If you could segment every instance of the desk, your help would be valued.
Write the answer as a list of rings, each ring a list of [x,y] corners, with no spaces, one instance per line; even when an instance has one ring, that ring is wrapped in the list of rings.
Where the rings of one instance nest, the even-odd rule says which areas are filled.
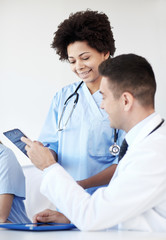
[[[37,240],[35,239],[44,240],[166,240],[166,233],[150,233],[144,232],[124,231],[111,231],[91,232],[83,232],[76,230],[56,231],[43,231],[39,232],[23,231],[0,229],[0,239],[3,240]]]

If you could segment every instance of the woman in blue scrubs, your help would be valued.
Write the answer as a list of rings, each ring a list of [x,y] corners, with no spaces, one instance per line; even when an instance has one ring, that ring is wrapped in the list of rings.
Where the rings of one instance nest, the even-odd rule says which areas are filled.
[[[114,55],[115,48],[113,35],[108,17],[103,13],[88,10],[72,14],[59,25],[53,40],[52,47],[59,56],[60,60],[69,62],[71,69],[78,77],[80,81],[67,86],[56,93],[53,99],[44,125],[40,135],[39,140],[44,144],[48,144],[53,153],[58,155],[58,161],[73,177],[77,182],[91,194],[95,191],[98,186],[105,185],[109,182],[116,168],[117,160],[117,156],[110,155],[109,148],[114,142],[114,129],[110,128],[108,116],[106,112],[100,108],[102,97],[99,91],[101,77],[98,71],[98,67],[101,62]],[[62,116],[64,104],[67,98],[74,93],[81,81],[83,81],[77,92],[79,96],[78,101],[72,113],[72,110],[76,95],[69,99],[65,110]],[[121,131],[119,131],[117,142],[118,146],[122,143]]]
[[[27,216],[23,200],[25,199],[25,177],[24,177],[22,169],[17,160],[14,154],[10,149],[5,146],[0,142],[0,223],[8,222],[15,223],[21,223],[30,222],[30,221]]]

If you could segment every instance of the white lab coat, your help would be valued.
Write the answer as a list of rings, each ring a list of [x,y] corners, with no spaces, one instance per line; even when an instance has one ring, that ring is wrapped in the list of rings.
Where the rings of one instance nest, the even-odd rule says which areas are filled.
[[[82,189],[62,167],[57,163],[44,170],[44,176],[41,187],[41,192],[46,196],[81,230],[101,230],[114,227],[119,229],[128,230],[157,231],[162,231],[166,232],[166,125],[164,124],[154,132],[152,134],[148,135],[161,121],[160,115],[156,115],[152,118],[143,126],[141,131],[138,131],[132,144],[130,145],[126,154],[120,162],[114,175],[108,186],[99,189],[92,195],[90,195]]]

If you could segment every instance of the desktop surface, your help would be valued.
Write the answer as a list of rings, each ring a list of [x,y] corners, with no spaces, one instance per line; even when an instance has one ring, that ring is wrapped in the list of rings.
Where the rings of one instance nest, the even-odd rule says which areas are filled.
[[[109,240],[166,240],[166,233],[155,233],[157,232],[151,233],[145,232],[125,231],[110,231],[82,232],[76,229],[71,230],[55,231],[46,231],[36,232],[28,231],[12,230],[4,229],[0,228],[0,239],[5,240],[34,240],[38,239],[43,240],[83,240],[102,240],[100,239]]]

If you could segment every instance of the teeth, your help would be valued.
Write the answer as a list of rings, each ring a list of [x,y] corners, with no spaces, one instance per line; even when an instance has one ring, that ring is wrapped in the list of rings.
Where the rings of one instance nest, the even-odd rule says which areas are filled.
[[[90,71],[86,71],[86,72],[77,73],[83,75],[88,73]]]
[[[90,72],[90,70],[85,72],[79,73],[78,72],[79,76],[85,77],[83,76],[85,76]]]

